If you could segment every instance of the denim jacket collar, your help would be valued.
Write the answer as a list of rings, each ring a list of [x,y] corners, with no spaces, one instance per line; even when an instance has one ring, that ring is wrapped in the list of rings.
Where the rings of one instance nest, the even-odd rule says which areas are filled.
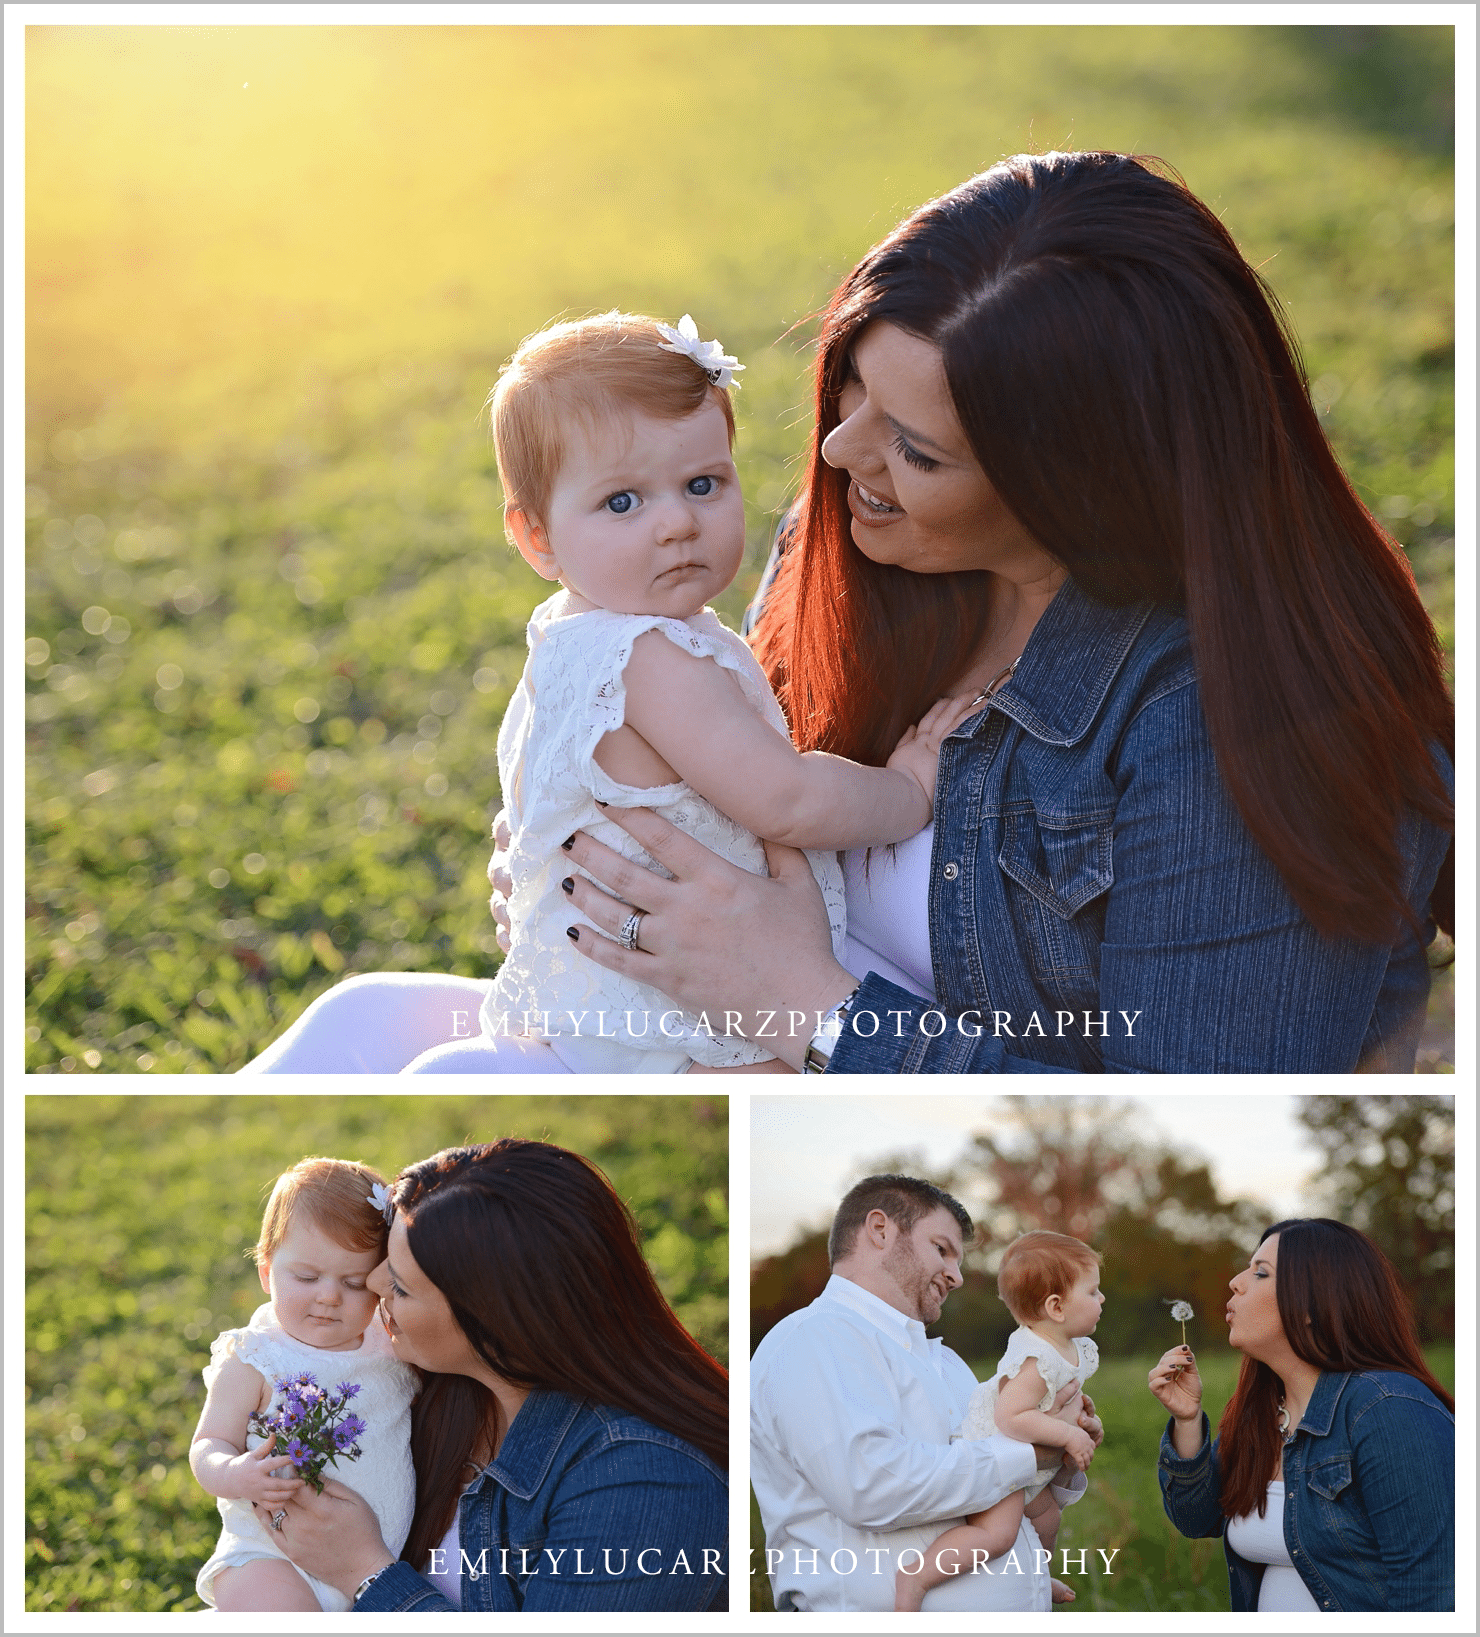
[[[1033,630],[1012,678],[992,697],[991,707],[1011,717],[1030,735],[1050,745],[1069,746],[1083,739],[1088,733],[1136,639],[1156,605],[1144,602],[1113,609],[1089,600],[1070,578],[1063,584]]]
[[[1351,1377],[1350,1372],[1332,1372],[1322,1370],[1296,1430],[1308,1433],[1315,1437],[1324,1437],[1330,1434],[1335,1418],[1340,1397]]]
[[[536,1389],[530,1392],[519,1409],[495,1459],[483,1469],[483,1477],[491,1476],[509,1493],[521,1499],[532,1498],[544,1483],[565,1436],[582,1407],[580,1401],[558,1391]]]

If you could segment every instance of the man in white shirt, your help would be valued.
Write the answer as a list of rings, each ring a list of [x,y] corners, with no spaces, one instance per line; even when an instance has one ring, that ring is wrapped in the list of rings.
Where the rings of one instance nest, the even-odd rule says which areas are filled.
[[[895,1174],[865,1178],[842,1200],[829,1237],[830,1282],[814,1304],[783,1319],[764,1337],[751,1362],[752,1480],[767,1534],[766,1561],[778,1610],[893,1610],[896,1566],[900,1554],[922,1553],[943,1530],[1031,1482],[1038,1462],[1034,1447],[997,1435],[981,1441],[950,1443],[977,1381],[963,1360],[924,1330],[938,1319],[948,1293],[961,1285],[960,1260],[972,1220],[959,1202],[931,1183]],[[1010,1554],[978,1573],[965,1573],[926,1594],[926,1612],[1050,1609],[1048,1559],[1026,1519]],[[1081,1473],[1054,1489],[1061,1506],[1078,1499],[1086,1484]],[[1099,1442],[1100,1424],[1088,1414],[1082,1423]]]

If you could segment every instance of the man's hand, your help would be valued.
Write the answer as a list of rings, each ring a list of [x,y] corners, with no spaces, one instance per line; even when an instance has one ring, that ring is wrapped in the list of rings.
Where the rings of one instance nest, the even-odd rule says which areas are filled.
[[[1091,1438],[1096,1448],[1104,1441],[1104,1425],[1098,1417],[1092,1399],[1084,1393],[1079,1418],[1079,1425]]]
[[[1065,1475],[1081,1469],[1065,1459],[1065,1448],[1061,1445],[1047,1445],[1033,1444],[1034,1452],[1040,1468],[1045,1468],[1055,1459],[1063,1461]],[[1071,1380],[1056,1396],[1047,1414],[1057,1416],[1081,1391],[1079,1382]],[[1089,1400],[1085,1398],[1085,1405],[1092,1410]],[[1068,1481],[1066,1476],[1059,1481]],[[1095,1439],[1096,1446],[1100,1439]]]

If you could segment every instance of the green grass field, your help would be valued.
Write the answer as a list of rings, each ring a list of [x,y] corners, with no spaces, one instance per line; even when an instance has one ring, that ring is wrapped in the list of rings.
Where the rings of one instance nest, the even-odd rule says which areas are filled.
[[[26,1608],[39,1611],[200,1611],[193,1580],[219,1534],[215,1500],[196,1487],[186,1461],[204,1395],[201,1373],[214,1335],[244,1323],[264,1298],[246,1251],[256,1241],[266,1186],[289,1164],[313,1152],[361,1160],[388,1175],[442,1147],[512,1135],[554,1141],[599,1163],[637,1218],[648,1263],[682,1322],[722,1361],[727,1351],[727,1115],[724,1100],[629,1097],[32,1097],[27,1100],[26,1426]]]
[[[27,29],[26,1068],[38,1072],[228,1072],[261,1049],[325,986],[356,970],[434,970],[488,976],[496,956],[483,879],[499,717],[522,664],[525,618],[546,589],[508,550],[480,407],[511,347],[550,317],[620,304],[674,318],[688,310],[748,365],[737,404],[751,555],[720,610],[733,620],[745,603],[807,434],[809,319],[856,257],[913,207],[1003,155],[1029,148],[1109,147],[1161,154],[1213,205],[1289,306],[1334,443],[1362,493],[1403,544],[1444,640],[1453,648],[1452,30],[1426,27],[178,28],[41,26]],[[1425,1066],[1448,1067],[1442,985]]]
[[[1156,1359],[1152,1356],[1102,1361],[1090,1389],[1107,1434],[1092,1466],[1088,1495],[1065,1513],[1057,1544],[1074,1572],[1064,1574],[1061,1554],[1054,1571],[1077,1592],[1076,1602],[1056,1608],[1057,1615],[1116,1610],[1166,1614],[1228,1611],[1228,1584],[1221,1540],[1186,1540],[1175,1531],[1162,1510],[1155,1463],[1166,1415],[1146,1387],[1146,1378]],[[1239,1354],[1199,1348],[1199,1367],[1205,1381],[1205,1403],[1214,1426],[1236,1383]],[[1428,1350],[1429,1363],[1438,1378],[1453,1391],[1454,1351],[1449,1347]],[[751,1609],[772,1610],[768,1581],[762,1572],[751,1578]],[[764,1565],[764,1535],[752,1496],[752,1561]],[[991,1359],[973,1365],[979,1379],[991,1370]],[[1101,1551],[1113,1554],[1111,1572],[1104,1572]],[[1078,1573],[1081,1550],[1091,1572]]]

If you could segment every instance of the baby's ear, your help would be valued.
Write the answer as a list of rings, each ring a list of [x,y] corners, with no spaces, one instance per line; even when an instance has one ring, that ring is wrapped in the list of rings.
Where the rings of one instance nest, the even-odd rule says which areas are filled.
[[[560,570],[553,553],[550,549],[547,534],[542,524],[522,508],[508,507],[505,511],[505,525],[507,533],[522,557],[542,578],[553,581],[558,579]]]
[[[271,1294],[270,1277],[270,1263],[258,1263],[259,1278],[263,1292],[269,1295]]]

